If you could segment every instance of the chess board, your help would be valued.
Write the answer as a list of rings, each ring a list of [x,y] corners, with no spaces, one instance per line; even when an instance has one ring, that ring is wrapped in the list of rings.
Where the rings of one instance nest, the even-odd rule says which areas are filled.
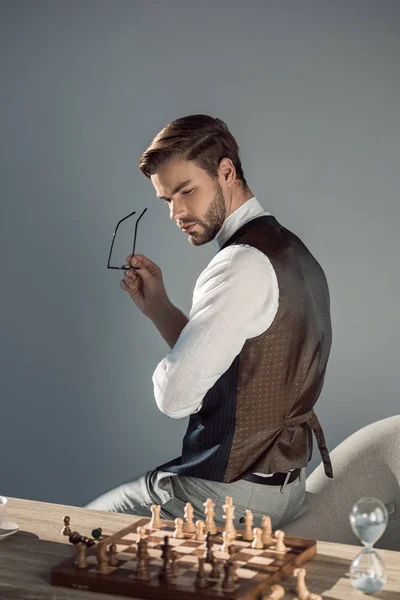
[[[236,550],[235,557],[238,579],[232,592],[224,591],[221,587],[224,576],[224,571],[221,565],[221,577],[219,581],[209,581],[206,588],[196,589],[195,583],[198,567],[198,557],[202,557],[206,546],[205,542],[194,541],[194,534],[186,534],[183,539],[172,538],[175,527],[174,521],[161,521],[162,525],[161,529],[149,529],[150,518],[144,518],[99,542],[108,546],[116,543],[118,566],[108,567],[109,574],[100,574],[97,570],[97,550],[95,545],[87,549],[88,568],[80,569],[75,566],[75,549],[71,547],[74,556],[53,568],[51,574],[51,583],[55,585],[137,598],[167,600],[181,600],[185,599],[208,600],[212,598],[223,598],[227,600],[257,600],[261,591],[267,591],[269,586],[282,580],[293,573],[293,569],[312,559],[316,553],[316,541],[292,537],[285,537],[286,552],[280,553],[273,551],[274,544],[263,549],[253,549],[250,542],[242,540],[242,531],[238,530],[236,539],[232,542]],[[150,580],[140,580],[135,577],[137,529],[140,525],[146,528],[150,558]],[[158,574],[162,566],[161,546],[167,534],[171,545],[177,553],[178,574],[171,584],[160,581]],[[214,556],[223,563],[229,558],[229,554],[221,550],[223,541],[221,528],[213,537],[213,548]],[[206,574],[212,569],[211,564],[205,563]]]

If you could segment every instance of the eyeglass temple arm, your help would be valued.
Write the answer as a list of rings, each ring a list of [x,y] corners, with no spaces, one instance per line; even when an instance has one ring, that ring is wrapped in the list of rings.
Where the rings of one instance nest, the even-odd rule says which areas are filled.
[[[139,221],[147,210],[147,208],[146,207],[136,221],[135,228],[133,245],[132,256],[135,254],[135,250],[137,231],[138,223]]]
[[[135,214],[136,214],[136,210],[124,217],[117,223],[115,230],[113,234],[108,260],[107,267],[111,269],[115,269],[120,270],[120,267],[114,267],[110,266],[110,262],[113,248],[116,234],[119,227],[121,223]],[[136,221],[134,236],[133,246],[133,250],[132,255],[134,255],[135,249],[137,230],[138,223],[139,221],[147,210],[147,208],[146,207]]]

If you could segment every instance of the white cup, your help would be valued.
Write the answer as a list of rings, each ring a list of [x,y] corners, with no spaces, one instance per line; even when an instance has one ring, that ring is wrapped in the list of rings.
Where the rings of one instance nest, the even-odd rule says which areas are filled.
[[[0,527],[3,520],[5,520],[7,510],[8,500],[6,497],[2,496],[0,496]]]

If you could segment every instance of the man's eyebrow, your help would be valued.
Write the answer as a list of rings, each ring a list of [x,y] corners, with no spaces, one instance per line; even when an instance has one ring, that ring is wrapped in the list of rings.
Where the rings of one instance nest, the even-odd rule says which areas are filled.
[[[182,188],[191,183],[192,183],[192,180],[187,180],[181,183],[173,189],[172,194],[173,195],[174,195],[179,192]],[[168,198],[164,196],[156,196],[160,199],[168,200],[170,198]]]

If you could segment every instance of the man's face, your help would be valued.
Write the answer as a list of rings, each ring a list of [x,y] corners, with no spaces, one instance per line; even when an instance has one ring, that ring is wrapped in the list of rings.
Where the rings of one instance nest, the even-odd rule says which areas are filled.
[[[188,225],[195,225],[184,235],[188,235],[189,241],[192,245],[199,246],[213,240],[225,221],[227,212],[223,191],[219,181],[213,181],[205,171],[199,167],[192,161],[188,161],[181,159],[174,159],[162,165],[157,173],[150,177],[156,190],[157,196],[169,205],[170,217],[181,228]],[[176,188],[186,181],[188,182],[176,192]]]

